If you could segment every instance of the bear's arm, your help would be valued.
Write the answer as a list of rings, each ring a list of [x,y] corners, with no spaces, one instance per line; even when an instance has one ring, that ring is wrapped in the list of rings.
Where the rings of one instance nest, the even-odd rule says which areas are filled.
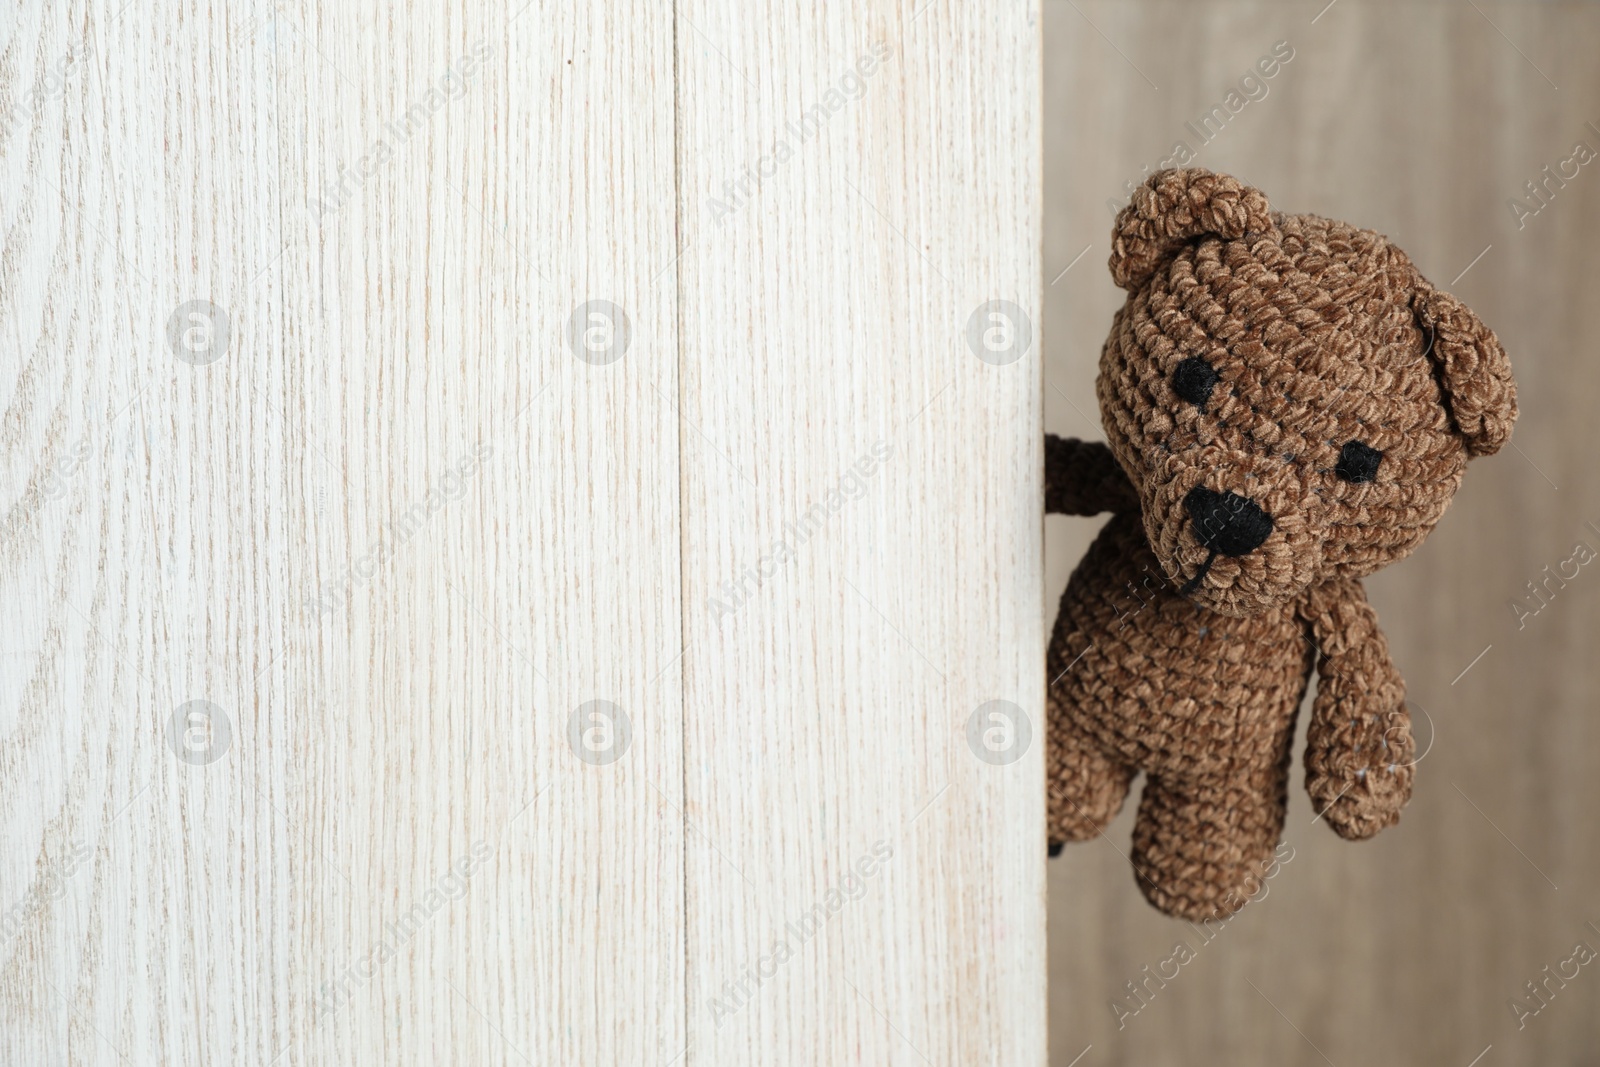
[[[1316,657],[1318,684],[1308,728],[1305,758],[1306,786],[1316,810],[1340,836],[1350,839],[1368,838],[1396,821],[1411,793],[1415,755],[1403,680],[1390,659],[1387,644],[1359,579],[1336,579],[1311,588],[1299,607]]]
[[[1109,511],[1115,512],[1138,510],[1139,502],[1132,485],[1107,446],[1100,442],[1088,442],[1045,434],[1045,509],[1047,513],[1087,516]]]

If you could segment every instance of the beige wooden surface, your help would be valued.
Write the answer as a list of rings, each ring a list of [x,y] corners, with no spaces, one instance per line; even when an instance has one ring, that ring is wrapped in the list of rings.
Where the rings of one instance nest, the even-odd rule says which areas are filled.
[[[888,4],[760,7],[737,0],[693,0],[680,5],[681,128],[685,670],[690,1040],[705,1063],[1021,1064],[1043,1062],[1042,630],[1026,591],[1038,585],[1040,448],[1019,430],[1038,418],[1037,275],[1029,249],[1039,233],[1038,12],[1031,4],[933,5],[920,14]],[[968,747],[968,718],[993,699],[1019,707],[1030,722],[999,742],[1017,762],[982,763]],[[992,299],[1019,305],[1027,322],[981,320],[1004,350],[984,362],[967,343],[968,321]],[[804,921],[858,862],[889,854],[814,931]],[[809,138],[792,126],[833,93],[844,97]],[[734,203],[724,184],[750,162],[762,180]],[[748,1001],[726,990],[748,968],[759,973]],[[760,576],[731,597],[747,568]]]
[[[1295,850],[1261,903],[1250,905],[1211,942],[1148,908],[1135,889],[1126,858],[1134,801],[1103,840],[1072,847],[1050,867],[1051,1062],[1093,1064],[1325,1063],[1510,1064],[1592,1063],[1600,1044],[1600,971],[1585,965],[1520,1029],[1508,1002],[1567,963],[1579,941],[1599,950],[1600,850],[1593,824],[1600,797],[1596,773],[1600,572],[1587,565],[1535,616],[1521,620],[1510,604],[1572,555],[1576,541],[1599,551],[1600,479],[1594,464],[1600,373],[1593,316],[1600,258],[1600,163],[1590,163],[1520,228],[1506,201],[1583,141],[1599,151],[1600,11],[1588,4],[1309,2],[1062,2],[1045,5],[1045,402],[1048,429],[1100,439],[1092,385],[1097,355],[1120,296],[1104,269],[1111,216],[1106,200],[1193,135],[1185,131],[1278,41],[1289,41],[1295,56],[1197,155],[1197,164],[1233,173],[1265,190],[1276,207],[1350,220],[1391,235],[1433,281],[1453,290],[1497,330],[1512,357],[1522,400],[1514,447],[1472,465],[1450,513],[1416,555],[1367,581],[1411,697],[1437,729],[1403,821],[1368,844],[1350,845],[1316,825],[1296,772],[1285,839]],[[1097,521],[1054,517],[1047,524],[1046,622]],[[1159,970],[1181,940],[1195,952],[1170,983],[1151,982],[1144,1006],[1124,986]]]
[[[1041,739],[1039,8],[1034,3],[760,7],[729,2],[224,4],[71,0],[15,6],[0,24],[0,214],[0,909],[0,1064],[390,1064],[1043,1063],[1046,1055]],[[1008,701],[1033,727],[1028,739],[1014,718],[967,723],[989,701]],[[769,558],[789,523],[807,530],[790,559]],[[761,158],[783,137],[796,142],[773,174]]]
[[[673,150],[670,12],[646,3],[603,17],[578,7],[509,11],[353,2],[318,8],[173,3],[24,9],[6,42],[11,94],[44,80],[81,38],[89,53],[8,135],[4,324],[8,522],[5,541],[4,889],[26,916],[4,946],[0,1060],[9,1063],[647,1062],[683,1047],[681,709],[677,583],[677,421],[656,390],[673,387],[677,348],[673,230]],[[625,361],[600,368],[576,360],[561,340],[571,309],[601,295],[627,307],[633,339]],[[628,763],[592,768],[567,745],[567,713],[596,697],[616,701],[633,719]],[[211,301],[180,335],[219,358],[199,367],[177,357],[167,318],[186,300]],[[168,727],[175,707],[210,700],[231,736],[207,751],[205,721]],[[198,745],[200,763],[183,763],[169,743]],[[82,441],[84,463],[48,483]]]

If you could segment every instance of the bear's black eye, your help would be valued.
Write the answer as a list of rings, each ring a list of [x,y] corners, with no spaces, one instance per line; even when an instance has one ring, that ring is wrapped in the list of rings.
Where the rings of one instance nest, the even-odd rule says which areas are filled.
[[[1174,392],[1182,399],[1197,406],[1203,407],[1220,378],[1217,372],[1205,359],[1198,357],[1191,357],[1182,361],[1173,372],[1172,387]]]
[[[1348,482],[1357,483],[1367,483],[1374,480],[1383,453],[1359,441],[1351,440],[1342,447],[1335,469],[1336,476]]]

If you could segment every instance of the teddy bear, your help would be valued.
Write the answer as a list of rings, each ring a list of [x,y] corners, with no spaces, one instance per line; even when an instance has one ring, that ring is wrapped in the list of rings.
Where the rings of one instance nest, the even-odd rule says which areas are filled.
[[[1460,485],[1468,459],[1493,454],[1508,440],[1518,409],[1508,357],[1493,333],[1459,300],[1428,282],[1400,249],[1376,232],[1312,215],[1275,212],[1262,192],[1226,175],[1188,167],[1154,173],[1115,220],[1109,270],[1126,295],[1102,350],[1096,387],[1106,442],[1045,438],[1045,511],[1073,515],[1112,514],[1069,579],[1047,653],[1047,768],[1049,853],[1100,834],[1121,808],[1135,773],[1145,774],[1129,856],[1140,890],[1160,912],[1193,921],[1231,916],[1257,891],[1284,828],[1295,721],[1313,670],[1318,678],[1303,762],[1315,817],[1345,839],[1366,839],[1397,821],[1412,789],[1415,752],[1403,686],[1360,579],[1412,552],[1436,525]]]

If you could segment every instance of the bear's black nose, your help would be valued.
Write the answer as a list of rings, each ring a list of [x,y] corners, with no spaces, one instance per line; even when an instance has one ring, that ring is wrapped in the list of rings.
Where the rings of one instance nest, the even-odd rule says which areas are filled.
[[[1257,548],[1272,534],[1273,519],[1251,500],[1230,492],[1220,493],[1197,486],[1186,495],[1184,503],[1201,544],[1213,551],[1229,556],[1241,556]]]

